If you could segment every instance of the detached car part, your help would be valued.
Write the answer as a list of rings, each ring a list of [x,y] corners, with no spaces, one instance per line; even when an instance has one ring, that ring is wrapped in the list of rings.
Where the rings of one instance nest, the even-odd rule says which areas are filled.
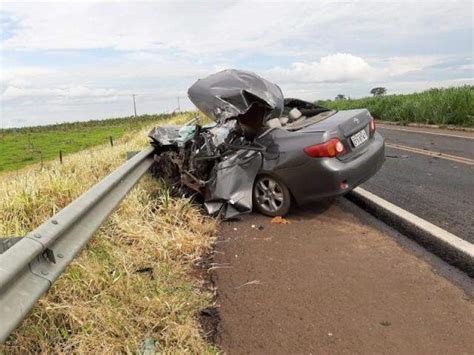
[[[253,73],[237,70],[225,70],[199,80],[188,89],[189,99],[205,114],[213,120],[213,124],[202,126],[195,119],[183,126],[162,126],[154,128],[149,134],[156,151],[156,174],[168,181],[174,192],[192,191],[204,196],[204,206],[210,214],[220,214],[225,218],[232,218],[255,208],[262,213],[270,216],[285,215],[293,203],[306,203],[320,199],[343,195],[375,174],[380,168],[384,160],[384,140],[376,131],[374,120],[366,109],[340,111],[336,112],[299,99],[284,98],[279,87]]]

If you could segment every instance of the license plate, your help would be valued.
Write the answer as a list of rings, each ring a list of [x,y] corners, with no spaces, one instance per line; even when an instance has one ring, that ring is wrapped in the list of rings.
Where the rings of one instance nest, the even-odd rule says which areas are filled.
[[[360,131],[351,136],[351,140],[355,148],[356,147],[357,147],[363,143],[368,140],[368,136],[365,130],[366,129],[364,129]]]

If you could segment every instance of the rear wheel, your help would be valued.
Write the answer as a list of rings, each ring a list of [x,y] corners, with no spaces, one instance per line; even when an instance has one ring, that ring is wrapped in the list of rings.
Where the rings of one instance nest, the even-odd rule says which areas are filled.
[[[257,177],[253,189],[253,203],[256,209],[261,213],[270,216],[284,216],[289,212],[291,205],[291,195],[287,187],[279,179],[266,175]]]

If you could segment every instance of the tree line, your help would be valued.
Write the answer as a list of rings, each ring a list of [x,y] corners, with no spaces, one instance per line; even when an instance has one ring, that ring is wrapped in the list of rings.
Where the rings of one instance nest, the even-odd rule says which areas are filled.
[[[378,96],[382,96],[387,93],[387,89],[384,87],[375,87],[371,89],[370,92],[374,97]],[[349,99],[343,94],[338,94],[335,98],[335,100],[344,100]]]

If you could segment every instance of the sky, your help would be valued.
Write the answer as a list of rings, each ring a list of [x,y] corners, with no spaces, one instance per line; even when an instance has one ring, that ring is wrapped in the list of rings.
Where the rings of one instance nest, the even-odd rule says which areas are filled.
[[[132,94],[136,94],[137,114],[169,112],[194,108],[187,97],[187,88],[199,78],[227,68],[250,70],[279,85],[285,96],[313,100],[334,98],[338,93],[355,98],[369,95],[370,89],[377,86],[387,87],[388,93],[409,93],[435,87],[444,87],[474,84],[474,1],[306,1],[173,1],[29,2],[0,0],[0,105],[1,127],[5,128],[127,116],[133,114]]]

